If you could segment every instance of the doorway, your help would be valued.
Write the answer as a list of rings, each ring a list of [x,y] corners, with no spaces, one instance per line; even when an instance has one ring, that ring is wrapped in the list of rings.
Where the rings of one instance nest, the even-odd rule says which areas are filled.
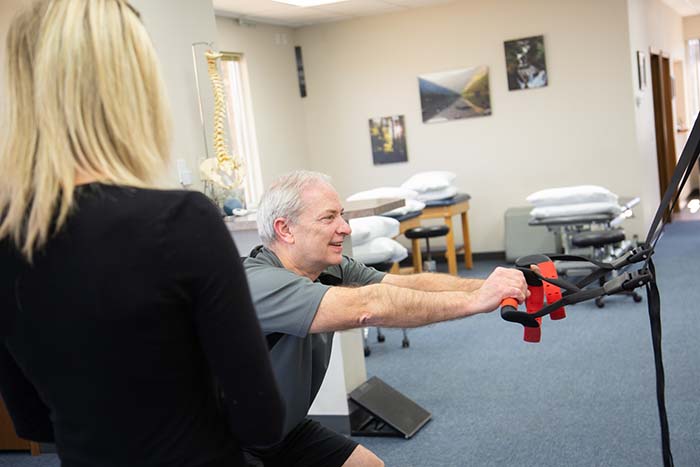
[[[656,53],[650,52],[650,63],[652,83],[655,127],[660,196],[662,197],[669,185],[677,162],[675,142],[675,129],[672,104],[673,96],[673,85],[670,70],[670,59],[661,52]],[[670,213],[666,213],[664,220],[670,221]],[[674,212],[679,212],[679,205],[674,206]]]

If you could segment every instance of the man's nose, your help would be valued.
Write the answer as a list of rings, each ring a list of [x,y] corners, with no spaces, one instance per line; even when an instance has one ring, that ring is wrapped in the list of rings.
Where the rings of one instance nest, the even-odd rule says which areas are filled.
[[[348,222],[342,217],[340,217],[341,223],[340,221],[340,225],[338,229],[338,233],[345,235],[350,235],[352,231],[352,230]]]

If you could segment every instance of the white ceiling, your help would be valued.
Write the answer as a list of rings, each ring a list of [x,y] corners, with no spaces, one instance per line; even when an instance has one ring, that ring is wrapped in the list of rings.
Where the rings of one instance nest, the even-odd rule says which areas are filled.
[[[270,0],[213,0],[214,7],[218,15],[239,18],[244,21],[257,22],[287,26],[294,28],[319,23],[347,20],[358,17],[369,16],[402,11],[408,9],[449,3],[456,0],[346,0],[339,3],[303,8],[280,3]]]
[[[700,14],[700,0],[661,0],[665,3],[678,12],[682,16],[691,16]]]
[[[384,14],[409,9],[448,3],[458,0],[345,0],[339,3],[303,8],[276,2],[272,0],[213,0],[214,7],[218,15],[239,18],[243,21],[267,23],[286,26],[294,28],[320,23],[345,20],[358,17]],[[661,0],[682,16],[700,15],[700,0]],[[475,0],[460,0],[464,1],[477,1]]]

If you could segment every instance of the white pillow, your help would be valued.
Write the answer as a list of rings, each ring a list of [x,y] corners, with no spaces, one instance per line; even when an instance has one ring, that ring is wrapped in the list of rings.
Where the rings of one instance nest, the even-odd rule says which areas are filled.
[[[372,200],[375,199],[398,198],[405,199],[415,199],[418,195],[417,191],[399,187],[382,187],[356,193],[347,198],[347,201]]]
[[[527,197],[527,201],[536,206],[569,205],[579,203],[610,202],[618,203],[618,196],[603,187],[592,185],[579,185],[541,190],[531,194]]]
[[[373,264],[385,262],[398,262],[404,259],[408,256],[408,250],[396,241],[385,237],[380,237],[372,240],[362,245],[356,246],[353,243],[353,258],[358,261],[364,264]]]
[[[422,211],[425,207],[425,203],[414,199],[405,199],[405,205],[401,207],[387,212],[382,215],[391,216],[401,216],[405,215],[409,213],[418,212]]]
[[[427,191],[420,193],[417,199],[424,202],[439,200],[452,197],[456,195],[458,191],[456,187],[452,186],[448,186],[443,188],[434,190]]]
[[[432,190],[442,189],[450,186],[456,177],[455,173],[447,171],[429,171],[418,173],[412,176],[401,185],[402,188],[414,190],[420,193]]]
[[[565,205],[549,206],[540,206],[533,209],[529,214],[533,217],[539,219],[560,217],[579,216],[598,214],[609,214],[616,216],[622,212],[622,208],[617,203],[605,202],[599,202],[595,203],[582,203]]]
[[[382,216],[371,216],[359,218],[350,219],[349,223],[352,230],[352,239],[353,247],[366,243],[373,239],[381,237],[394,237],[399,235],[399,221],[390,217]]]

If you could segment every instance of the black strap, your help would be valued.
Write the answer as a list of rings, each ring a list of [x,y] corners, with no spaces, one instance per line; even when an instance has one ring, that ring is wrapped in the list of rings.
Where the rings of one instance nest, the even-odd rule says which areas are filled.
[[[673,467],[673,459],[670,447],[670,439],[666,408],[665,403],[665,376],[662,355],[662,332],[660,312],[660,296],[656,280],[654,265],[650,258],[648,262],[648,268],[654,279],[646,285],[649,315],[655,364],[657,401],[661,430],[662,452],[664,467]]]
[[[657,241],[664,226],[661,222],[667,213],[670,215],[691,172],[700,154],[700,114],[699,114],[677,164],[670,182],[663,196],[647,235],[646,240],[646,245],[653,248]]]
[[[652,275],[652,280],[646,285],[656,373],[657,405],[658,405],[662,440],[662,452],[664,467],[673,467],[673,459],[670,447],[670,437],[665,402],[665,378],[662,355],[662,333],[660,313],[660,296],[656,280],[655,268],[650,254],[645,265]],[[662,221],[666,215],[670,215],[691,172],[700,154],[700,114],[699,114],[677,164],[670,182],[663,196],[647,235],[645,245],[652,253],[665,225]]]

